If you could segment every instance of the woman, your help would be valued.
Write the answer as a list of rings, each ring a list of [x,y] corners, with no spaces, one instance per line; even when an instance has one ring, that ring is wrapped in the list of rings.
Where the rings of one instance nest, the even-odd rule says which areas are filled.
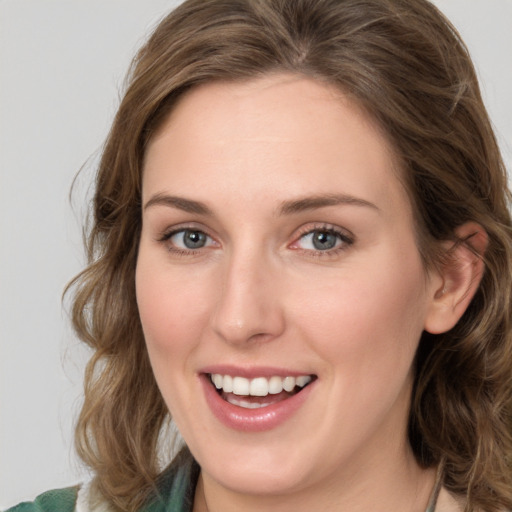
[[[85,400],[77,428],[77,451],[96,474],[90,485],[43,495],[37,503],[44,509],[97,510],[293,510],[494,511],[511,509],[511,223],[505,171],[465,47],[449,24],[429,2],[404,0],[192,0],[181,5],[162,22],[135,59],[127,89],[106,144],[97,177],[93,224],[88,241],[89,266],[75,281],[74,323],[79,336],[95,350],[86,375]],[[167,466],[165,443],[170,415],[187,445]]]

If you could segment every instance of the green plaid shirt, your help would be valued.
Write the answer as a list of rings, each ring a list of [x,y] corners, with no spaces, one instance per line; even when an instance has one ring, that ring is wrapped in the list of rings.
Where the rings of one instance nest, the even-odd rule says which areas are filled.
[[[199,467],[188,451],[184,449],[178,455],[168,469],[164,471],[157,485],[159,492],[139,512],[192,512],[195,489],[199,473]],[[75,487],[49,491],[39,496],[32,502],[21,503],[5,512],[75,512],[79,488]],[[93,508],[79,512],[95,512]]]

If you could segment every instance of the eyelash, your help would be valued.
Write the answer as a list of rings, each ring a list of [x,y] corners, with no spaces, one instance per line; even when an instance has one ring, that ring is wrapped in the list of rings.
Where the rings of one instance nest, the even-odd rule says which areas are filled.
[[[334,257],[347,250],[354,242],[354,236],[346,231],[329,224],[318,224],[311,226],[306,226],[300,230],[298,235],[293,243],[288,246],[294,250],[300,251],[310,257],[321,258]],[[194,226],[181,226],[165,232],[157,239],[158,242],[165,243],[168,251],[178,256],[194,256],[200,254],[205,247],[201,247],[197,249],[183,249],[169,243],[170,239],[179,233],[194,232],[202,234],[211,240],[216,241],[207,232]],[[303,249],[299,247],[294,247],[299,241],[308,235],[314,234],[316,232],[334,235],[341,244],[337,247],[324,250],[316,249]]]

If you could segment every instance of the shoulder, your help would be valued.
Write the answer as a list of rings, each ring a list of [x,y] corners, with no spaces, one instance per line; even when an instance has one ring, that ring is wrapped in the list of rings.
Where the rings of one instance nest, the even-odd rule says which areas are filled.
[[[457,495],[449,492],[446,488],[442,487],[439,496],[436,508],[435,508],[434,512],[464,512],[466,509],[466,499],[462,496]],[[475,509],[475,512],[484,512],[484,509]],[[499,509],[503,512],[512,512],[512,510]]]
[[[171,464],[162,474],[157,484],[157,491],[140,512],[190,512],[193,507],[193,500],[199,472],[199,467],[187,449],[183,449],[176,457]],[[110,505],[96,492],[92,481],[82,486],[49,491],[39,496],[32,502],[21,503],[5,512],[112,512]]]
[[[78,487],[70,487],[68,488],[48,491],[40,495],[32,502],[24,502],[9,509],[5,512],[74,512],[78,494]]]
[[[465,501],[463,497],[456,496],[450,492],[443,486],[440,491],[435,512],[463,512],[465,505]]]
[[[156,483],[154,494],[149,497],[147,502],[138,512],[191,512],[193,508],[193,502],[199,471],[199,467],[186,447],[180,451],[166,470],[161,474]],[[80,489],[76,503],[76,508],[73,512],[113,512],[113,509],[97,490],[92,480]]]
[[[191,512],[193,508],[194,495],[200,470],[198,465],[186,447],[185,446],[176,456],[171,464],[160,476],[157,486],[157,491],[143,508],[141,512]]]
[[[94,493],[90,482],[84,485],[49,491],[40,495],[32,502],[24,502],[9,509],[5,512],[111,512],[110,506]]]

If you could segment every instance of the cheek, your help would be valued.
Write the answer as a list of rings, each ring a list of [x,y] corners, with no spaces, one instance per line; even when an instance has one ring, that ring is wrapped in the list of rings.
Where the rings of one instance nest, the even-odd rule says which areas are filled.
[[[208,301],[206,297],[208,291],[200,277],[182,272],[178,273],[174,269],[155,265],[151,261],[139,256],[136,274],[136,290],[138,307],[147,347],[156,374],[159,367],[168,367],[180,361],[184,362],[183,358],[177,359],[176,356],[193,351],[196,344],[200,338],[203,324],[199,319],[208,317],[207,305]]]
[[[321,353],[322,359],[340,364],[350,372],[366,372],[383,376],[393,368],[408,370],[423,330],[426,303],[424,273],[421,262],[414,260],[406,262],[387,267],[384,260],[378,265],[363,265],[361,271],[355,268],[329,283],[318,282],[303,295],[306,299],[298,304],[303,314],[294,316],[303,318],[303,329],[308,331],[308,339],[315,340],[316,351]]]
[[[422,266],[411,261],[412,266],[403,271],[401,265],[395,270],[368,266],[366,271],[357,272],[355,268],[336,284],[327,287],[318,286],[303,295],[309,298],[301,303],[302,315],[293,315],[302,319],[301,330],[312,349],[322,362],[322,374],[330,408],[324,413],[331,419],[324,424],[336,426],[332,447],[341,451],[345,450],[344,439],[351,439],[356,446],[359,440],[362,444],[370,432],[386,424],[390,435],[396,435],[397,430],[403,426],[409,405],[412,382],[411,368],[422,331],[425,296]]]
[[[199,286],[200,279],[184,277],[185,272],[177,272],[169,266],[153,260],[142,253],[139,257],[136,274],[136,290],[139,312],[148,354],[156,381],[166,404],[177,424],[186,424],[186,418],[183,414],[194,401],[191,391],[196,383],[189,381],[195,375],[191,370],[194,355],[198,349],[204,326],[204,319],[209,317],[206,309],[205,286]]]

